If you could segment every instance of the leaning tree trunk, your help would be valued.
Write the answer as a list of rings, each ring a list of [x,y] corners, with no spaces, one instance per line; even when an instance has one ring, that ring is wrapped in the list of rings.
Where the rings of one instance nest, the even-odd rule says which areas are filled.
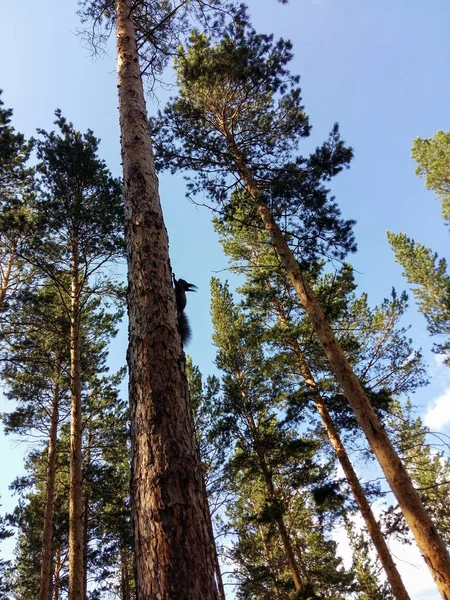
[[[355,499],[377,552],[396,600],[411,600],[407,592],[379,525],[373,513],[362,486],[345,449],[324,401],[322,397],[297,341],[294,341],[294,351],[297,356],[299,368],[301,374],[312,395],[326,432],[352,491]]]
[[[39,600],[49,600],[51,596],[52,566],[52,545],[55,483],[56,475],[56,461],[57,455],[56,450],[59,415],[59,402],[61,366],[59,362],[55,371],[55,376],[51,414],[50,421],[50,427],[48,447],[48,461],[46,481],[46,488],[43,531],[42,552],[42,559],[40,577]]]
[[[200,458],[196,447],[184,367],[184,356],[177,328],[176,310],[168,251],[168,240],[160,203],[134,29],[132,0],[116,0],[119,105],[125,203],[125,218],[128,273],[129,349],[128,353],[131,424],[132,474],[131,490],[137,584],[137,594],[140,600],[212,600],[218,597],[214,578],[213,542],[209,536],[204,499]]]
[[[379,525],[375,518],[365,493],[346,451],[338,432],[309,367],[297,339],[292,337],[289,342],[296,356],[300,373],[311,393],[323,423],[325,430],[351,488],[355,499],[377,552],[396,600],[411,600],[401,578]],[[275,296],[269,282],[267,286],[280,321],[283,325],[287,325],[287,319],[281,304]]]
[[[450,600],[450,557],[445,545],[423,505],[413,484],[387,434],[337,340],[315,295],[304,277],[300,267],[268,207],[261,200],[261,194],[257,184],[234,143],[230,141],[231,150],[239,173],[250,195],[254,199],[258,212],[285,269],[302,304],[306,311],[338,382],[343,390],[396,498],[418,546],[444,600]]]
[[[72,244],[72,276],[71,299],[70,346],[71,376],[71,418],[70,441],[70,477],[69,500],[69,594],[70,600],[83,600],[84,563],[83,558],[83,529],[82,480],[82,425],[81,392],[80,351],[80,291],[78,246],[76,238]]]

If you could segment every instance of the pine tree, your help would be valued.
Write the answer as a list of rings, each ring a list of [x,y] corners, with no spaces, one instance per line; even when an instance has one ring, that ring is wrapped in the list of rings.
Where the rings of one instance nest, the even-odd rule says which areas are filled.
[[[309,133],[309,125],[301,104],[298,78],[290,75],[286,66],[292,55],[290,44],[282,40],[274,44],[270,36],[257,35],[248,23],[245,12],[241,10],[216,46],[203,35],[193,32],[188,50],[182,50],[175,63],[180,88],[179,97],[170,103],[153,127],[161,163],[174,169],[195,169],[198,174],[192,189],[204,189],[222,208],[222,213],[232,213],[232,202],[227,202],[230,187],[245,189],[240,199],[250,215],[258,215],[299,298],[307,313],[332,369],[400,505],[443,598],[450,597],[450,557],[397,454],[372,406],[369,398],[351,367],[327,320],[326,315],[312,289],[302,265],[311,261],[311,252],[342,258],[353,245],[351,223],[342,219],[334,202],[329,199],[324,184],[348,164],[352,154],[339,138],[337,126],[333,128],[330,139],[307,158],[295,156],[299,141]]]
[[[134,523],[138,595],[144,598],[152,596],[192,600],[217,597],[214,575],[213,542],[209,538],[200,458],[195,442],[181,342],[177,326],[177,316],[168,249],[168,238],[160,202],[151,138],[146,111],[142,75],[148,73],[154,82],[176,48],[192,14],[206,20],[216,0],[186,2],[146,1],[137,4],[129,0],[104,3],[99,0],[82,0],[80,12],[84,20],[93,20],[95,33],[104,23],[108,34],[113,24],[116,28],[120,127],[125,201],[125,224],[128,266],[129,349],[128,353],[132,451],[132,509]]]
[[[388,231],[387,236],[394,253],[396,261],[404,268],[403,274],[408,282],[414,285],[413,291],[419,310],[426,318],[428,330],[432,336],[443,335],[448,336],[450,332],[450,278],[447,272],[447,262],[445,258],[441,258],[429,248],[409,238],[403,233],[395,234]],[[437,195],[442,200],[442,215],[446,224],[450,224],[450,132],[438,131],[432,139],[415,138],[412,150],[412,156],[417,162],[416,174],[425,178],[427,188],[435,190]],[[450,340],[434,346],[434,351],[444,355],[446,364],[450,366]]]
[[[408,282],[416,286],[413,291],[419,310],[426,318],[428,331],[432,335],[449,336],[450,332],[450,277],[447,272],[447,263],[445,258],[440,259],[432,250],[409,238],[403,233],[395,234],[388,232],[387,236],[395,255],[395,259],[404,269],[403,274]],[[450,365],[450,339],[443,343],[435,344],[434,351],[444,355],[446,364]]]
[[[18,133],[11,124],[12,110],[3,108],[3,103],[0,98],[0,312],[4,312],[8,306],[8,298],[33,276],[33,272],[20,257],[20,248],[26,242],[28,225],[31,215],[28,203],[33,191],[33,169],[26,166],[33,146],[33,139],[27,142],[22,134]]]
[[[450,131],[445,132],[440,130],[431,138],[427,139],[415,138],[412,148],[411,156],[417,161],[418,165],[416,169],[416,174],[421,177],[425,177],[425,182],[427,188],[435,191],[437,196],[442,202],[442,216],[446,224],[450,226]]]

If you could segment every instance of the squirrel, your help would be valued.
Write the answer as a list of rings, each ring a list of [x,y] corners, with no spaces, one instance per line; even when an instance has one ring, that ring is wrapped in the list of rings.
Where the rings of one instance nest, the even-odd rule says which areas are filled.
[[[178,324],[181,338],[183,345],[189,343],[192,334],[188,319],[184,311],[187,301],[186,292],[191,291],[196,291],[197,286],[188,282],[181,278],[177,280],[173,273],[173,279],[175,287],[175,294],[177,310]]]

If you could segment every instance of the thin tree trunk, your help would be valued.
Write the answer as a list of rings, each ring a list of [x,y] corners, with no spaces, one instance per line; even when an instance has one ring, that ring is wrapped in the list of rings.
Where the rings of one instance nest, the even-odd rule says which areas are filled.
[[[215,567],[216,582],[218,590],[218,596],[219,600],[226,600],[224,585],[220,567],[219,558],[215,541],[211,512],[209,504],[207,495],[206,484],[203,476],[204,486],[205,501],[207,512],[207,520],[210,539],[213,546],[214,563]]]
[[[59,408],[60,376],[61,366],[59,362],[55,371],[55,376],[53,392],[48,449],[48,461],[46,483],[46,489],[42,549],[42,560],[40,578],[39,600],[50,600],[51,596],[52,568],[52,560],[53,556],[52,549],[53,522],[54,506],[54,496],[56,472],[56,450],[59,415]]]
[[[88,555],[89,533],[89,512],[91,492],[91,485],[88,477],[85,477],[84,482],[84,494],[83,525],[83,594],[84,600],[87,600],[87,567]],[[92,433],[91,426],[88,427],[88,437],[86,449],[85,468],[85,473],[90,473],[91,457]]]
[[[168,240],[160,204],[135,36],[131,0],[116,0],[119,105],[122,151],[128,269],[129,349],[128,353],[131,426],[132,472],[131,494],[134,531],[137,594],[140,600],[212,600],[217,598],[214,570],[213,551],[207,524],[200,458],[195,442],[181,342],[177,328],[176,308],[168,252]]]
[[[255,201],[257,209],[266,229],[297,294],[309,317],[338,382],[343,390],[395,496],[443,599],[450,600],[450,558],[444,543],[427,513],[413,484],[388,436],[338,342],[314,293],[304,278],[299,265],[267,206],[261,202],[260,191],[241,155],[233,148],[234,156],[239,172],[249,193]]]
[[[277,525],[285,552],[287,560],[294,584],[296,592],[302,591],[303,587],[301,573],[283,517],[276,518]],[[260,443],[256,424],[251,413],[247,414],[250,427],[255,443],[255,447],[268,494],[271,501],[278,500],[273,482],[272,475],[269,468]],[[241,390],[242,395],[245,396],[244,390]]]
[[[53,595],[52,594],[53,600],[59,600],[60,584],[60,573],[62,565],[61,564],[61,550],[59,546],[57,546],[55,554],[55,558],[54,565],[55,563],[54,572]]]
[[[72,254],[71,318],[70,331],[71,388],[71,419],[70,442],[70,480],[69,503],[69,594],[70,600],[83,600],[84,563],[83,556],[83,517],[82,490],[82,437],[80,351],[79,333],[80,315],[79,297],[80,293],[78,258],[78,249],[76,240],[73,240]]]
[[[411,600],[404,585],[380,528],[350,460],[329,412],[307,363],[297,338],[291,338],[289,341],[296,356],[300,372],[312,396],[322,420],[325,430],[351,488],[360,511],[377,552],[396,600]],[[275,296],[269,282],[267,285],[279,319],[282,324],[286,325],[287,319],[281,304]]]
[[[121,600],[130,600],[131,598],[130,594],[129,575],[128,561],[126,549],[122,543],[120,548],[121,564]]]
[[[275,568],[273,564],[271,553],[266,537],[261,524],[259,524],[258,527],[264,550],[265,558],[271,574],[275,590],[277,600],[283,600],[284,595],[282,595],[278,585],[278,576]]]
[[[17,238],[16,240],[15,238],[12,248],[10,249],[9,256],[5,271],[3,275],[1,280],[0,293],[0,311],[4,311],[4,306],[6,294],[8,290],[11,274],[12,268],[16,255]]]

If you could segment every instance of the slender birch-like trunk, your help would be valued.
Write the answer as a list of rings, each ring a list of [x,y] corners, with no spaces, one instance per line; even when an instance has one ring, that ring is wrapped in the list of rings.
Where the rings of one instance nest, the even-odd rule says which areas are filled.
[[[46,481],[46,489],[44,515],[43,537],[42,546],[42,560],[40,576],[39,600],[49,600],[51,596],[52,568],[52,560],[53,556],[52,547],[54,503],[54,496],[56,473],[56,461],[57,455],[56,450],[59,415],[59,403],[61,364],[59,363],[55,371],[55,377],[50,422],[50,427],[48,447],[48,461]]]
[[[344,392],[363,431],[378,461],[395,496],[422,555],[444,600],[450,600],[450,556],[444,543],[423,505],[403,464],[379,419],[337,340],[315,295],[304,277],[300,267],[268,207],[262,202],[260,190],[228,131],[224,131],[240,175],[248,192],[254,200],[261,219],[280,258],[282,266],[286,271],[301,302],[306,311],[338,382]]]
[[[69,594],[70,600],[84,600],[83,594],[84,590],[83,529],[82,474],[82,421],[81,398],[80,347],[79,333],[80,319],[80,294],[79,271],[78,240],[72,239],[72,272],[71,295],[70,345],[71,375],[71,418],[70,441],[70,477],[69,500]]]
[[[177,327],[176,309],[168,251],[168,239],[161,208],[137,50],[133,19],[133,4],[131,0],[116,0],[119,107],[125,199],[125,219],[128,273],[129,348],[128,352],[131,429],[132,475],[131,491],[134,532],[137,594],[140,600],[215,600],[217,595],[214,573],[213,542],[210,538],[207,521],[200,458],[194,439],[194,431],[184,367],[185,362]]]

